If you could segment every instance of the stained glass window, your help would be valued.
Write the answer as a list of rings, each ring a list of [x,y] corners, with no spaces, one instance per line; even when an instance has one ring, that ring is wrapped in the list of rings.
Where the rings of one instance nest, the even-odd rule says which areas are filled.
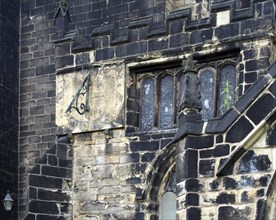
[[[142,81],[141,92],[141,105],[140,118],[140,122],[141,130],[149,130],[153,128],[154,126],[155,105],[155,83],[153,79],[151,78],[147,78]]]
[[[149,131],[153,129],[168,129],[172,128],[176,125],[179,106],[183,95],[185,83],[184,81],[186,77],[181,67],[175,68],[167,68],[163,70],[154,70],[144,75],[140,74],[135,75],[136,84],[136,88],[140,95],[135,98],[138,108],[134,107],[131,111],[139,116],[139,126],[135,127],[141,131]],[[200,88],[202,108],[201,110],[202,120],[206,121],[220,115],[224,114],[232,106],[235,101],[236,75],[235,61],[231,59],[226,60],[212,61],[207,63],[199,62],[195,67],[197,70],[200,83]]]
[[[235,96],[236,78],[236,71],[234,66],[230,65],[227,65],[223,67],[220,72],[219,89],[218,104],[219,102],[218,109],[218,114],[221,115],[230,108],[231,108],[235,100]]]
[[[225,113],[228,109],[232,107],[235,101],[236,76],[236,70],[234,65],[228,63],[220,62],[212,62],[212,66],[206,66],[200,69],[199,72],[200,85],[202,108],[201,112],[202,116],[202,120],[206,121],[216,116],[220,116]]]
[[[202,107],[201,114],[202,112],[202,119],[206,121],[207,120],[211,118],[213,118],[214,111],[215,93],[215,72],[214,68],[208,67],[201,69],[199,74],[200,84],[201,97]]]
[[[173,126],[174,112],[174,86],[173,77],[169,75],[165,75],[167,76],[162,77],[160,81],[159,94],[160,98],[159,105],[159,128],[169,128]]]

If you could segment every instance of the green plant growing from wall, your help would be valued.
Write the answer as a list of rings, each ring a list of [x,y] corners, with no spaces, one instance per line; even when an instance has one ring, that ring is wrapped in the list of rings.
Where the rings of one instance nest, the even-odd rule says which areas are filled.
[[[231,81],[226,80],[225,84],[222,90],[220,96],[221,94],[222,102],[223,100],[222,104],[219,109],[221,116],[224,113],[233,106],[234,100],[234,92],[231,87]]]

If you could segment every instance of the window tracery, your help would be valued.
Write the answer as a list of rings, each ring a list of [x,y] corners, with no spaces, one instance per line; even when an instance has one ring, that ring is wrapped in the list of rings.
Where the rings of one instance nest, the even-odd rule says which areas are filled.
[[[185,90],[185,74],[180,66],[170,68],[166,67],[155,70],[133,74],[135,85],[137,92],[136,99],[134,100],[137,104],[137,109],[138,123],[135,125],[137,130],[142,131],[149,131],[155,129],[170,129],[176,127],[178,110],[179,108],[182,95]],[[211,61],[198,61],[196,65],[197,74],[200,82],[200,87],[202,110],[201,108],[202,120],[206,121],[215,117],[221,116],[223,114],[231,107],[235,101],[236,79],[237,75],[235,59],[223,59],[225,60]]]
[[[205,121],[214,117],[223,115],[228,109],[232,107],[235,101],[236,77],[236,73],[235,62],[232,60],[225,60],[219,61],[210,62],[203,64],[199,64],[198,70],[200,82],[201,97],[202,107],[201,113],[202,115],[202,119]]]
[[[176,113],[175,109],[177,108],[176,102],[178,102],[176,95],[180,92],[176,91],[179,89],[175,85],[177,81],[178,73],[180,69],[178,67],[173,69],[166,69],[162,71],[154,71],[148,74],[143,78],[137,79],[140,83],[140,109],[139,116],[140,130],[150,130],[154,128],[165,129],[174,127],[176,119]]]

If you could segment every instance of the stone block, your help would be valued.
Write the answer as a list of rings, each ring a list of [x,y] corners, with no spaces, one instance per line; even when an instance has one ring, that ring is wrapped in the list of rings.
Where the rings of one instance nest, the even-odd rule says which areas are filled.
[[[41,170],[42,174],[43,175],[56,177],[65,178],[71,178],[72,176],[71,170],[63,168],[55,167],[46,166],[42,166]]]
[[[132,152],[143,151],[155,151],[159,149],[159,141],[150,141],[152,142],[146,141],[141,142],[143,141],[139,142],[131,142],[130,145],[130,149]]]
[[[35,201],[31,201],[29,204],[29,208],[30,212],[38,213],[51,214],[59,214],[59,212],[57,204],[53,202],[49,202]]]
[[[236,196],[235,194],[231,194],[230,192],[230,194],[222,192],[222,193],[219,194],[216,199],[216,203],[221,204],[234,204],[236,201]]]
[[[256,218],[256,220],[260,220],[265,219],[265,212],[262,210],[265,210],[266,205],[266,201],[263,199],[259,199],[257,202]]]
[[[184,24],[183,25],[183,20],[174,20],[170,23],[169,28],[169,33],[172,34],[178,34],[183,32]]]
[[[216,23],[217,26],[224,25],[226,25],[230,23],[230,10],[225,10],[227,11],[223,11],[217,12]]]
[[[224,25],[226,26],[221,26],[215,29],[215,36],[220,40],[228,38],[234,37],[239,35],[239,24],[237,23],[232,23],[234,24]]]
[[[187,149],[191,148],[192,149],[203,149],[212,147],[214,143],[214,137],[210,135],[208,136],[189,136],[186,138],[186,142],[185,147]]]
[[[195,193],[187,193],[186,196],[186,206],[198,206],[199,204],[199,195]]]
[[[245,60],[253,60],[254,58],[256,59],[257,54],[258,56],[258,52],[256,48],[252,48],[251,50],[247,50],[243,51],[244,59]]]
[[[273,62],[269,68],[268,69],[269,74],[274,78],[276,78],[276,62]]]
[[[241,141],[252,131],[253,127],[251,123],[244,117],[241,117],[229,130],[226,135],[226,142],[233,143],[239,142]]]
[[[181,178],[185,178],[183,179],[190,178],[196,178],[198,175],[198,167],[197,163],[198,159],[198,152],[195,150],[186,150],[184,154],[183,160],[183,164],[179,164],[182,165],[183,173],[181,174]]]
[[[71,200],[70,196],[65,193],[57,191],[57,192],[45,190],[43,189],[38,189],[37,195],[39,200],[50,201],[63,202],[67,202]]]
[[[230,206],[220,206],[218,212],[218,219],[231,220],[235,219],[239,219],[250,220],[252,216],[253,217],[251,213],[253,211],[248,207],[240,207],[238,208]]]
[[[257,59],[253,60],[253,59],[246,62],[245,63],[245,70],[248,71],[264,70],[265,69],[268,67],[269,67],[269,59],[267,58],[261,58],[263,59],[255,60]]]
[[[105,48],[101,50],[97,50],[95,53],[95,60],[98,61],[111,59],[113,58],[115,53],[114,50],[115,52],[114,48]]]
[[[262,189],[258,189],[256,192],[255,196],[257,197],[261,197],[265,196],[265,192],[264,188],[260,188]]]
[[[147,42],[145,41],[141,41],[139,42],[131,43],[127,45],[127,51],[128,55],[140,54],[144,54],[148,52],[147,49]]]
[[[158,38],[154,40],[149,40],[148,43],[148,50],[149,52],[154,51],[163,50],[168,48],[168,39],[166,38]]]
[[[31,186],[35,187],[50,188],[61,189],[62,187],[62,179],[58,178],[42,176],[34,175],[30,175],[29,180],[30,187]]]
[[[220,181],[216,180],[213,180],[213,181],[209,183],[209,189],[212,190],[218,190],[220,186]]]
[[[202,183],[197,179],[191,178],[192,179],[187,179],[185,182],[185,188],[187,191],[188,192],[200,192],[204,190],[204,187]]]
[[[239,186],[238,182],[234,179],[229,177],[224,177],[223,180],[223,187],[227,190],[235,189]]]
[[[155,153],[146,153],[142,155],[141,160],[143,162],[148,162],[153,160],[155,156]]]
[[[246,115],[257,125],[260,121],[264,120],[267,115],[275,108],[276,104],[276,99],[272,96],[269,94],[265,94],[261,97],[254,103],[253,104],[247,112]]]
[[[263,76],[259,78],[249,89],[235,104],[235,108],[240,112],[243,112],[255,99],[258,96],[268,83],[268,78],[264,76]]]
[[[216,157],[220,157],[229,155],[230,151],[230,146],[228,145],[218,145],[214,148],[216,149],[208,150],[201,150],[200,153],[200,158],[205,158]]]
[[[40,66],[36,67],[36,75],[44,75],[48,74],[55,73],[56,69],[55,71],[55,65],[53,64],[49,64],[51,65]]]
[[[271,27],[273,21],[272,17],[268,16],[267,16],[263,18],[253,19],[249,19],[242,21],[241,22],[241,34],[248,34],[258,32],[265,30],[268,30],[269,27]]]
[[[207,41],[212,39],[213,35],[213,29],[204,29],[206,30],[194,31],[192,32],[190,38],[190,43],[193,44],[203,43]]]
[[[118,45],[115,47],[115,51],[116,57],[123,57],[128,55],[128,50],[127,45],[123,44],[124,45]]]
[[[74,63],[74,56],[70,55],[66,55],[64,56],[56,57],[56,60],[55,65],[56,69],[64,68],[64,67],[68,66],[72,66]]]
[[[129,184],[136,184],[141,183],[141,178],[137,177],[131,177],[133,178],[129,178],[125,181]]]
[[[128,125],[131,125],[136,127],[138,124],[138,113],[132,112],[127,112],[127,116],[126,120]]]
[[[211,159],[207,160],[200,160],[199,163],[199,174],[204,176],[207,177],[207,176],[210,177],[214,176],[215,162],[215,160],[214,159]]]
[[[65,218],[57,215],[55,215],[51,216],[46,214],[44,215],[40,214],[36,216],[36,220],[56,220],[63,219]]]
[[[199,208],[188,208],[186,211],[186,216],[187,220],[200,219],[201,217],[201,209]]]
[[[209,120],[206,129],[206,133],[216,133],[225,132],[239,116],[239,114],[236,110],[232,109],[230,109],[221,117],[223,118],[213,119]]]
[[[237,172],[240,173],[247,173],[258,172],[269,171],[271,168],[271,162],[269,159],[268,155],[256,155],[254,151],[253,150],[249,150],[241,159],[239,162],[239,166],[237,168]]]
[[[255,82],[257,79],[257,73],[255,72],[249,72],[251,73],[246,73],[244,76],[244,81],[247,83],[251,83],[251,84]]]

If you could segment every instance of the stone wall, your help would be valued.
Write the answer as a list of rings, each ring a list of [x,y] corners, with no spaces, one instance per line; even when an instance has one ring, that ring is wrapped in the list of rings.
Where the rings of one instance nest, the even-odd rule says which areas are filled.
[[[27,199],[24,201],[28,204],[25,219],[55,219],[59,218],[71,220],[73,211],[71,200],[72,196],[72,161],[73,155],[70,137],[61,137],[56,144],[46,151],[42,158],[39,159],[36,164],[29,173],[28,182]]]
[[[262,219],[260,214],[273,173],[273,164],[275,160],[272,155],[273,155],[274,146],[269,144],[269,133],[270,123],[265,124],[275,113],[275,97],[270,91],[275,85],[275,80],[269,75],[260,77],[243,97],[235,103],[234,108],[229,111],[222,118],[209,121],[201,136],[191,135],[185,135],[185,132],[179,136],[186,137],[179,142],[179,148],[177,158],[179,157],[178,172],[183,173],[181,170],[184,166],[184,174],[178,179],[179,195],[178,202],[179,206],[178,215],[178,219],[219,219],[223,218],[230,219],[234,218],[247,219]],[[223,122],[226,118],[231,127],[225,126],[222,128],[213,124],[219,123],[224,125],[228,124]],[[271,107],[263,100],[269,98],[272,103]],[[230,111],[239,111],[236,116]],[[253,98],[252,92],[254,89],[256,98]],[[185,131],[185,123],[182,129],[178,129]],[[195,159],[190,159],[193,154]],[[255,114],[254,118],[251,114]],[[262,117],[266,117],[265,121]]]
[[[176,169],[179,218],[188,219],[206,218],[217,219],[223,216],[230,218],[245,216],[255,218],[258,201],[265,200],[266,188],[272,174],[271,144],[262,142],[258,145],[247,141],[252,134],[257,135],[254,141],[263,140],[268,128],[274,124],[272,114],[275,108],[275,66],[267,72],[274,59],[274,38],[275,6],[273,0],[253,1],[249,7],[240,6],[240,1],[216,1],[209,5],[204,1],[198,7],[202,9],[205,4],[208,11],[187,8],[166,13],[166,1],[133,1],[129,0],[115,1],[70,1],[70,6],[63,9],[53,1],[36,0],[22,2],[21,54],[20,127],[20,192],[28,195],[29,208],[22,201],[20,210],[22,215],[27,214],[26,219],[40,219],[61,216],[67,219],[73,213],[75,219],[158,219],[160,198],[165,184],[172,169]],[[135,86],[133,75],[164,67],[181,67],[181,61],[191,54],[196,62],[233,57],[237,60],[237,85],[236,92],[240,102],[222,117],[206,122],[185,121],[182,114],[175,128],[163,130],[156,129],[146,132],[139,130],[138,90]],[[57,136],[72,135],[73,159],[73,169],[68,161],[68,165],[53,164],[46,159],[58,145]],[[62,177],[64,169],[69,172],[72,168],[72,185],[68,194],[61,183],[71,180],[71,174]],[[43,179],[57,181],[53,188],[43,185]],[[52,189],[61,196],[59,201],[53,198]],[[72,208],[61,210],[61,202],[67,207],[73,204]],[[235,164],[234,172],[229,172],[228,166]],[[87,110],[79,114],[76,109],[81,110],[85,105]],[[263,121],[271,121],[265,126]],[[262,105],[267,106],[260,111]],[[235,160],[230,159],[232,154]],[[55,154],[54,158],[60,158]]]
[[[27,176],[31,169],[35,166],[37,161],[43,156],[47,149],[53,146],[56,142],[55,107],[56,85],[55,81],[56,77],[55,70],[55,51],[54,44],[52,43],[55,30],[53,26],[53,20],[56,7],[54,0],[45,1],[39,0],[34,1],[22,1],[21,6],[21,29],[20,68],[20,118],[19,153],[20,151],[19,160],[20,177],[19,180],[19,191],[20,195],[24,195],[19,210],[21,219],[25,215],[27,188]]]
[[[8,189],[15,201],[15,204],[12,212],[5,212],[3,204],[0,205],[0,216],[4,219],[16,219],[17,213],[17,205],[18,199],[17,195],[18,177],[18,113],[18,101],[19,79],[18,75],[19,69],[19,12],[20,4],[16,1],[4,0],[0,2],[0,27],[1,31],[0,36],[0,111],[0,159],[1,163],[0,168],[0,191],[1,201],[5,196]]]

